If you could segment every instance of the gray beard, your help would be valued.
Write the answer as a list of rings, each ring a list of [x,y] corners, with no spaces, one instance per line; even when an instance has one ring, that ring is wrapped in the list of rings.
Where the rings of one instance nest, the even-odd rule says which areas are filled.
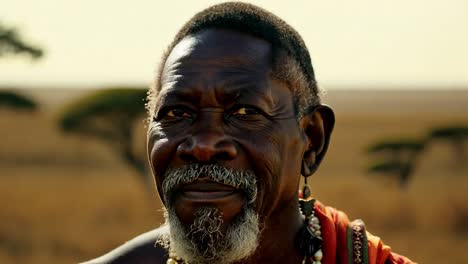
[[[255,174],[247,171],[233,171],[219,165],[192,165],[180,169],[168,171],[163,182],[163,192],[166,202],[166,209],[165,219],[170,231],[168,236],[159,243],[165,245],[170,252],[190,263],[209,263],[213,262],[224,263],[232,263],[246,258],[252,255],[257,248],[260,231],[258,214],[253,209],[252,205],[256,198],[257,190]],[[238,187],[246,193],[248,201],[240,213],[227,228],[224,235],[221,230],[223,222],[221,213],[216,207],[201,207],[196,213],[194,222],[187,229],[177,216],[175,208],[172,203],[172,192],[178,185],[191,182],[202,175],[208,176],[214,181]]]

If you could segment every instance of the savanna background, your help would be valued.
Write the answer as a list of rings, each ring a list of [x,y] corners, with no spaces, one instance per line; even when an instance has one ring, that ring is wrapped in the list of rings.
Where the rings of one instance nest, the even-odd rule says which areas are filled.
[[[158,226],[163,221],[161,206],[146,165],[145,150],[146,129],[144,103],[145,90],[151,82],[159,57],[179,27],[194,13],[218,1],[178,2],[143,1],[135,3],[94,2],[66,3],[52,0],[36,1],[6,1],[0,11],[0,263],[75,263],[98,256],[140,233]],[[372,233],[378,235],[396,251],[420,263],[468,263],[468,49],[467,18],[462,14],[468,7],[463,1],[394,1],[390,4],[363,0],[351,3],[302,1],[252,1],[282,17],[302,34],[311,52],[319,83],[327,90],[323,101],[335,108],[336,124],[328,153],[318,172],[311,179],[312,193],[322,202],[347,212],[350,218],[362,218]]]

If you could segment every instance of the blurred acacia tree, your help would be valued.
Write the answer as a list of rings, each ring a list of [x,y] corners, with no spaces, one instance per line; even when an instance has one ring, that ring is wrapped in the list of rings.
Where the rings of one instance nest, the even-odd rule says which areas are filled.
[[[458,125],[453,125],[449,126],[443,126],[434,128],[430,130],[429,137],[431,141],[443,141],[447,142],[452,145],[454,156],[454,160],[457,167],[462,167],[466,164],[467,160],[466,147],[465,145],[468,140],[468,126]]]
[[[17,29],[12,27],[8,27],[4,25],[0,21],[0,58],[10,54],[18,55],[21,54],[29,55],[32,59],[37,59],[42,57],[44,53],[42,49],[36,46],[26,42],[20,35]]]
[[[133,136],[137,122],[142,122],[146,113],[145,104],[147,89],[139,87],[119,87],[107,89],[99,90],[78,99],[65,106],[59,121],[60,128],[65,132],[81,135],[88,137],[97,139],[108,145],[116,155],[137,172],[141,180],[148,190],[152,190],[152,185],[147,184],[149,179],[149,174],[146,164],[146,157],[137,154],[134,147],[134,138]]]
[[[38,104],[32,99],[28,97],[12,91],[8,90],[0,90],[0,108],[7,108],[17,110],[35,111],[38,107]]]
[[[368,147],[367,153],[372,155],[379,156],[380,160],[367,168],[368,172],[382,174],[396,177],[401,188],[405,188],[414,171],[418,158],[424,149],[425,145],[425,141],[414,139],[389,139],[377,142]]]

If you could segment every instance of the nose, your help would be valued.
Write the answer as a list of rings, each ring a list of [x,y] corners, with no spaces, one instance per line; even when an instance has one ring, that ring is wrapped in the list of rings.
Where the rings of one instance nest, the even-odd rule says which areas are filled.
[[[179,145],[177,149],[177,153],[180,158],[186,161],[201,163],[208,163],[216,161],[228,161],[236,158],[238,151],[235,143],[231,140],[223,133],[221,131],[203,130],[193,135]]]

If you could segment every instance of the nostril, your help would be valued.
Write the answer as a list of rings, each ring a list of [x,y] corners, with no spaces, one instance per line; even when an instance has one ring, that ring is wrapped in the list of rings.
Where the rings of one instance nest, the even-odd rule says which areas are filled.
[[[188,162],[196,162],[196,161],[195,157],[187,153],[182,153],[179,155],[182,160]]]
[[[237,155],[237,149],[233,142],[227,141],[221,137],[201,137],[192,137],[183,142],[178,146],[177,151],[179,158],[185,161],[190,162],[199,162],[203,163],[207,162],[211,162],[215,160],[230,160],[234,159]]]
[[[195,157],[193,155],[193,141],[189,139],[181,143],[177,148],[177,155],[183,160],[189,162],[195,161]]]
[[[215,157],[219,160],[231,160],[232,158],[232,156],[225,152],[221,152],[223,153],[220,153]]]
[[[223,142],[219,142],[216,147],[217,149],[217,158],[221,160],[229,160],[234,159],[237,155],[237,149],[233,142],[226,141],[221,141]]]

